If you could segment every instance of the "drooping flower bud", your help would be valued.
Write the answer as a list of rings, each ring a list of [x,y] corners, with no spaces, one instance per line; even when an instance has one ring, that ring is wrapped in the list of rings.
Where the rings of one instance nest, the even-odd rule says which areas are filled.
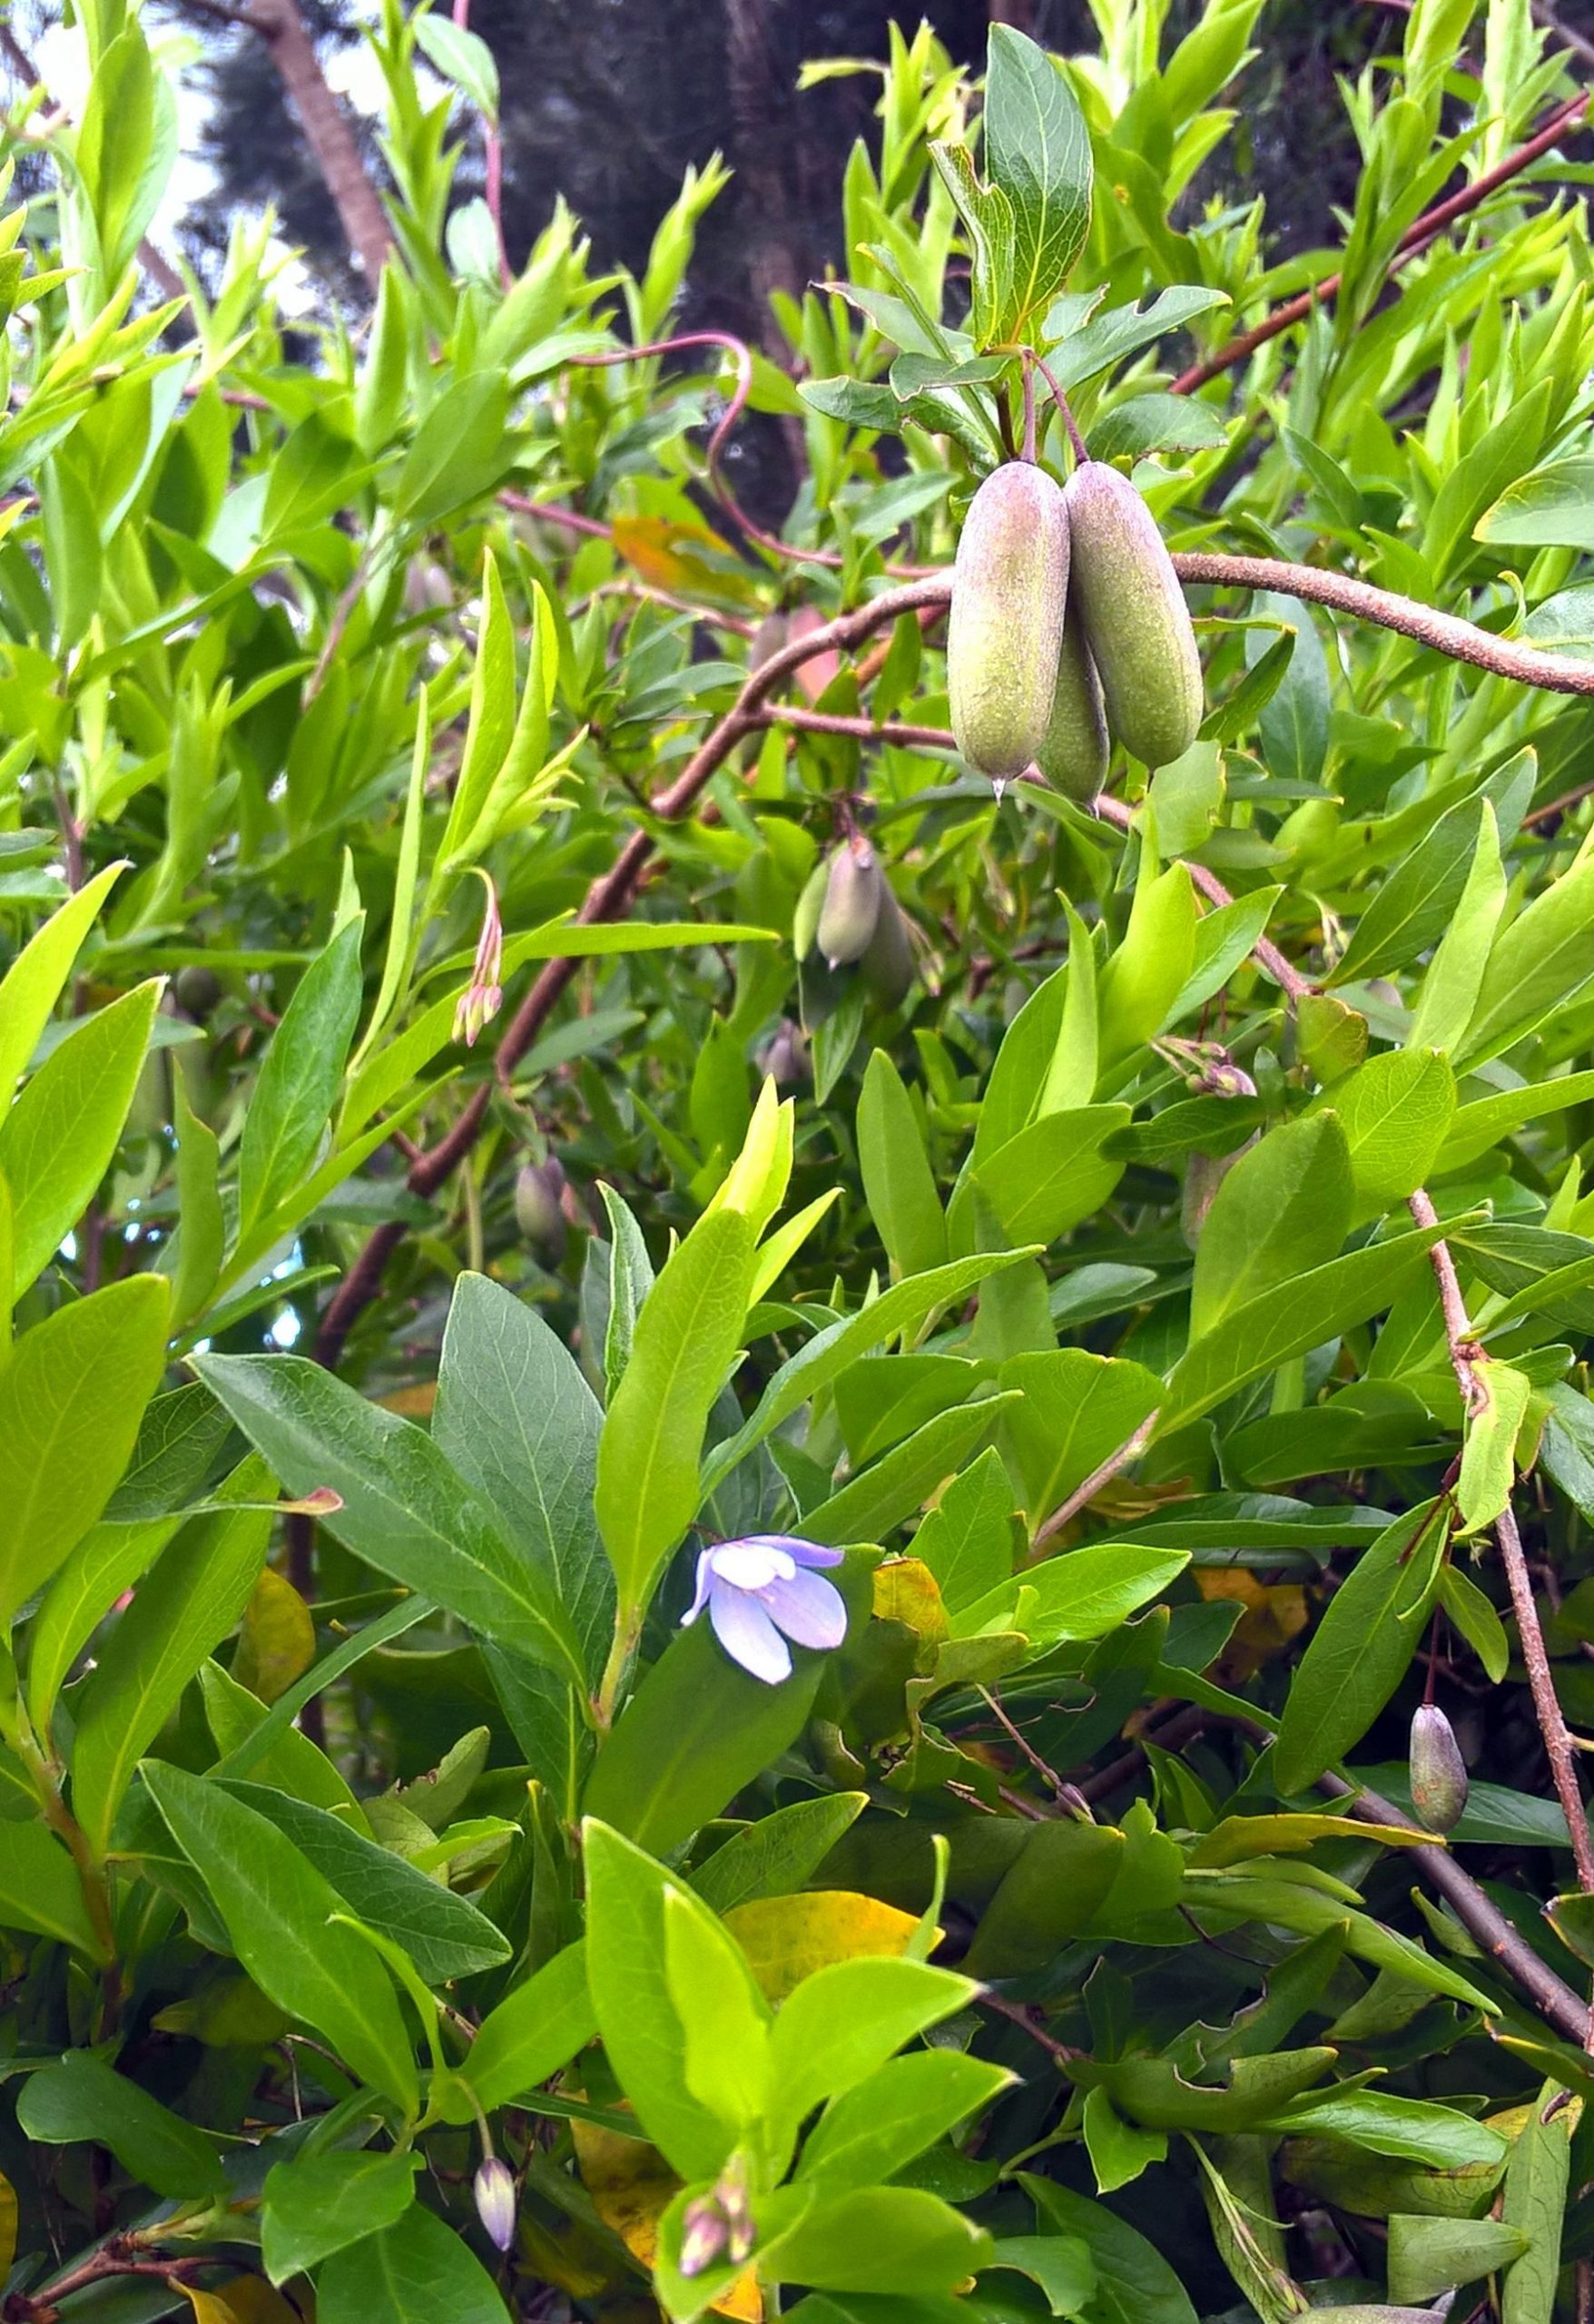
[[[884,881],[873,846],[861,834],[852,833],[831,859],[817,933],[819,950],[831,969],[856,962],[868,949],[880,916]]]
[[[476,2171],[473,2190],[477,2213],[487,2235],[499,2251],[507,2251],[514,2240],[517,2211],[517,2197],[514,2177],[505,2163],[496,2156],[487,2156]]]
[[[1419,1820],[1428,1829],[1444,1834],[1458,1823],[1467,1806],[1469,1785],[1467,1771],[1451,1721],[1437,1706],[1426,1704],[1418,1709],[1412,1718],[1410,1743],[1410,1775],[1412,1801]]]
[[[551,1157],[542,1163],[526,1163],[517,1175],[515,1191],[515,1209],[517,1226],[527,1241],[544,1245],[562,1243],[566,1227],[560,1202],[566,1187],[565,1171],[556,1157]]]
[[[473,1048],[486,1024],[495,1019],[502,1004],[501,982],[504,933],[495,884],[480,866],[474,866],[486,889],[487,902],[469,986],[458,1002],[453,1027],[453,1039]]]

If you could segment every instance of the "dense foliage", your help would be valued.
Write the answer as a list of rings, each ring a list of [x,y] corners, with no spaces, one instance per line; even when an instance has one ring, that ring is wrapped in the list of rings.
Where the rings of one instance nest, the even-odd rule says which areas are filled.
[[[1099,50],[1061,61],[1000,27],[979,83],[927,33],[899,36],[843,189],[851,279],[773,302],[787,360],[670,331],[717,171],[689,179],[639,272],[601,275],[563,208],[515,275],[487,200],[451,195],[462,141],[497,120],[488,52],[440,14],[384,15],[389,259],[368,318],[288,333],[261,231],[239,227],[221,286],[153,304],[140,247],[177,154],[167,57],[125,0],[88,0],[82,117],[25,103],[6,129],[31,194],[4,222],[9,399],[0,427],[0,1275],[11,1331],[0,1364],[0,1917],[4,2316],[113,2324],[503,2324],[506,2317],[801,2317],[806,2324],[1278,2324],[1308,2311],[1569,2324],[1594,2304],[1594,2071],[1587,2058],[1594,1861],[1568,1720],[1594,1720],[1594,709],[1591,253],[1569,159],[1583,104],[1523,1],[1415,0],[1395,51],[1344,89],[1364,168],[1337,257],[1274,265],[1261,205],[1169,213],[1226,140],[1263,0],[1219,0],[1176,43],[1156,0],[1097,0]],[[947,574],[975,487],[1029,448],[1061,483],[1087,455],[1132,478],[1180,563],[1205,665],[1201,738],[1155,770],[1117,753],[1097,798],[1022,776],[997,796],[948,731]],[[734,448],[748,407],[801,447],[805,484],[778,540],[738,511]],[[1143,642],[1090,611],[1122,733]]]

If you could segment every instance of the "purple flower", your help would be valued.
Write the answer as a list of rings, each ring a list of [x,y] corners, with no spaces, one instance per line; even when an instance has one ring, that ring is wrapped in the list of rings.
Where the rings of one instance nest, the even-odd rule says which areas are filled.
[[[775,1686],[790,1676],[793,1664],[786,1640],[814,1649],[836,1649],[843,1640],[848,1624],[844,1602],[834,1586],[811,1569],[841,1565],[842,1551],[784,1535],[757,1535],[719,1544],[699,1555],[694,1600],[682,1620],[693,1624],[706,1605],[716,1637],[733,1659],[763,1682]]]

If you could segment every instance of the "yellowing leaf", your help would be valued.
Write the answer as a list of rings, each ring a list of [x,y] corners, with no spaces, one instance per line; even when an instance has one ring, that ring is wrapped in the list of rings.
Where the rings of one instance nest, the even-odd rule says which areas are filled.
[[[1305,1627],[1308,1618],[1305,1592],[1299,1584],[1264,1584],[1242,1568],[1202,1568],[1196,1571],[1196,1586],[1204,1599],[1238,1600],[1246,1610],[1219,1659],[1215,1672],[1220,1683],[1234,1685],[1243,1682],[1279,1652]]]
[[[738,573],[727,544],[707,527],[665,517],[640,515],[617,517],[613,525],[615,551],[647,586],[670,591],[749,603],[753,595],[745,577]]]
[[[779,2003],[812,1973],[835,1963],[866,1955],[901,1957],[920,1926],[917,1918],[869,1896],[846,1891],[822,1891],[753,1901],[732,1909],[723,1918],[746,1955],[754,1976],[768,2000]]]
[[[1190,1865],[1210,1869],[1230,1866],[1259,1856],[1300,1852],[1327,1838],[1352,1838],[1397,1846],[1434,1845],[1434,1836],[1425,1831],[1370,1824],[1348,1817],[1311,1813],[1283,1813],[1274,1815],[1235,1816],[1225,1818],[1199,1839],[1189,1856]]]
[[[263,2277],[242,2276],[220,2288],[205,2290],[185,2284],[179,2287],[192,2304],[195,2324],[300,2324],[300,2313]]]
[[[949,1620],[937,1580],[927,1565],[915,1557],[890,1561],[876,1569],[873,1578],[873,1613],[880,1619],[900,1622],[929,1642],[938,1642],[949,1637]]]
[[[304,1600],[287,1579],[268,1566],[260,1573],[245,1611],[239,1647],[231,1667],[231,1676],[264,1703],[271,1704],[304,1673],[314,1659],[316,1648],[314,1623]]]
[[[385,1409],[415,1420],[430,1419],[436,1402],[437,1389],[435,1381],[413,1384],[395,1390],[375,1400]]]
[[[14,2186],[4,2174],[0,2172],[0,2277],[8,2274],[15,2258],[18,2226],[18,2204]]]
[[[655,2148],[589,2122],[576,2121],[572,2131],[581,2177],[603,2223],[621,2239],[636,2258],[651,2268],[656,2255],[659,2221],[682,2184]],[[741,2324],[760,2324],[763,2314],[762,2296],[751,2270],[714,2304],[713,2312],[741,2319]]]

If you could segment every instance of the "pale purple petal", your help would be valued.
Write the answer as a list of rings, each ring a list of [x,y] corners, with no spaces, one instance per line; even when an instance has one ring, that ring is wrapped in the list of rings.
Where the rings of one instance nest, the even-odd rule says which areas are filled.
[[[695,1591],[691,1606],[682,1618],[682,1627],[694,1622],[707,1603],[713,1578],[711,1551],[705,1551],[699,1554],[696,1565]]]
[[[710,1620],[718,1640],[731,1658],[752,1675],[768,1685],[779,1684],[791,1675],[792,1665],[789,1649],[758,1600],[725,1584],[716,1584],[710,1592]]]
[[[791,1579],[773,1581],[758,1593],[759,1601],[784,1634],[800,1645],[816,1649],[831,1649],[842,1644],[848,1625],[845,1603],[834,1586],[816,1573],[801,1571]]]
[[[811,1542],[800,1537],[779,1535],[768,1536],[745,1536],[747,1541],[784,1551],[801,1567],[835,1567],[844,1562],[844,1551],[840,1549]]]
[[[767,1541],[746,1539],[720,1543],[708,1553],[714,1578],[743,1591],[757,1591],[773,1580],[788,1578],[796,1571],[795,1562],[786,1551]]]

